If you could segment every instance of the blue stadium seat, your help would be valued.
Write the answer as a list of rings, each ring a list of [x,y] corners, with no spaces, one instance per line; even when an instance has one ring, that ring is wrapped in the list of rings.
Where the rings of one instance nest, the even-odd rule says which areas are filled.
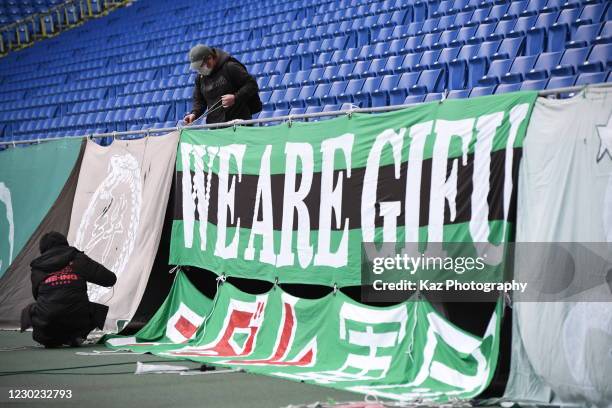
[[[386,57],[392,56],[396,56],[405,52],[405,45],[407,41],[406,39],[394,39],[396,40],[392,40],[387,51],[382,55]]]
[[[578,72],[596,72],[603,71],[608,68],[612,66],[612,44],[598,44],[593,46],[586,61],[578,66]]]
[[[289,112],[290,115],[299,115],[305,113],[306,108],[302,107],[292,107]]]
[[[581,73],[578,77],[576,81],[575,85],[582,85],[602,83],[605,82],[606,77],[608,74],[608,72],[589,72],[587,73]]]
[[[286,89],[277,89],[272,92],[272,93],[268,101],[268,102],[263,103],[263,110],[267,111],[271,111],[275,109],[276,104],[282,101],[283,100],[286,93]]]
[[[496,52],[491,55],[491,60],[500,59],[512,59],[516,57],[521,52],[523,45],[523,37],[515,37],[513,38],[508,38],[504,39]]]
[[[408,72],[401,75],[396,87],[395,87],[389,91],[389,101],[390,105],[397,105],[402,104],[408,93],[408,89],[416,84],[421,73],[419,72]]]
[[[356,64],[354,63],[346,63],[341,65],[340,64],[337,74],[331,77],[330,80],[333,82],[340,80],[347,79],[354,69]]]
[[[561,76],[573,75],[577,72],[578,66],[584,62],[589,52],[588,46],[583,48],[575,48],[569,49],[564,52],[560,62],[558,66],[551,70],[551,74]]]
[[[478,24],[484,21],[488,18],[490,14],[492,9],[492,5],[485,5],[484,7],[476,9],[473,13],[470,19],[470,23],[477,24]]]
[[[516,57],[508,73],[501,77],[501,82],[506,83],[514,83],[522,81],[525,77],[528,72],[532,69],[538,57],[536,56],[522,56],[520,57]]]
[[[488,69],[487,74],[478,80],[478,85],[483,86],[494,86],[500,83],[500,78],[509,72],[511,65],[512,67],[513,60],[509,59],[503,60],[496,60],[492,62]]]
[[[500,19],[507,19],[515,17],[517,17],[526,10],[526,9],[528,2],[527,0],[517,0],[519,1],[514,1],[510,2],[510,4],[506,12],[502,18]]]
[[[431,70],[426,70],[421,73],[418,80],[416,84],[409,88],[409,93],[412,95],[423,95],[432,92],[442,92],[445,87],[444,76],[442,70],[438,69],[433,69]]]
[[[604,44],[612,42],[612,20],[608,20],[605,24],[602,30],[599,34],[592,42],[594,44]]]
[[[362,107],[370,107],[371,103],[372,93],[378,89],[382,81],[382,77],[371,77],[366,79],[363,85],[362,89],[353,94],[353,99],[354,103],[358,104]]]
[[[364,78],[375,75],[370,70],[371,62],[369,59],[365,61],[360,61],[356,63],[354,67],[352,72],[345,76],[346,79],[353,79]]]
[[[343,93],[348,85],[348,81],[341,80],[332,83],[330,88],[329,93],[321,98],[321,103],[328,105],[331,104],[337,104],[337,96]]]
[[[460,49],[458,46],[453,48],[444,48],[439,54],[437,61],[430,65],[431,68],[438,69],[443,69],[447,70],[450,63],[458,56]]]
[[[496,87],[490,86],[486,86],[488,87],[473,87],[470,93],[470,98],[472,97],[476,97],[490,95],[492,94],[495,88]]]
[[[384,75],[386,72],[386,67],[388,60],[388,58],[378,58],[373,60],[372,60],[371,64],[369,68],[370,75],[366,75],[369,76],[375,76]]]
[[[568,29],[574,25],[578,21],[582,8],[564,8],[561,12],[557,20],[556,24],[565,25]]]
[[[440,54],[440,50],[429,50],[424,52],[418,64],[412,67],[412,71],[421,71],[427,69],[437,61]]]
[[[292,98],[289,102],[292,108],[298,108],[305,107],[307,98],[312,97],[316,89],[316,85],[307,85],[302,87],[301,86],[299,93],[296,98]]]
[[[421,53],[410,53],[405,55],[402,65],[405,71],[410,70],[411,70],[417,65],[418,65],[421,59],[423,54]]]
[[[319,105],[315,105],[317,106],[308,106],[305,111],[304,113],[309,114],[313,113],[317,113],[321,112],[323,107]],[[312,120],[313,120],[313,118],[309,119]]]
[[[588,46],[597,36],[601,30],[603,24],[599,23],[592,24],[587,24],[579,26],[576,30],[571,37],[571,41],[566,44],[566,48],[579,48]]]
[[[326,67],[322,76],[318,82],[321,83],[328,82],[332,80],[332,78],[336,78],[338,77],[339,67],[337,66],[330,66]]]
[[[409,95],[404,99],[403,104],[417,104],[423,102],[426,96],[427,95],[421,94],[415,94],[413,95]]]
[[[290,102],[294,99],[298,98],[301,88],[297,87],[290,87],[292,88],[287,88],[282,100],[280,100],[276,101],[275,106],[276,110],[283,109],[289,110],[290,106]]]
[[[461,27],[458,32],[457,36],[448,46],[454,47],[458,47],[464,45],[475,35],[477,28],[478,27],[474,25],[469,26]]]
[[[567,76],[554,76],[550,78],[546,86],[546,89],[556,89],[561,88],[570,87],[574,85],[576,80],[576,76],[572,75]]]
[[[534,67],[528,72],[524,75],[528,79],[534,80],[541,79],[545,79],[549,77],[552,69],[554,69],[559,63],[561,59],[563,52],[549,52],[547,53],[543,53],[538,57]]]
[[[516,83],[508,84],[502,84],[498,85],[495,89],[495,94],[499,94],[519,91],[521,88],[521,83],[519,82],[514,82]]]
[[[325,72],[325,68],[318,67],[311,70],[307,77],[303,82],[302,80],[302,85],[311,85],[319,83],[323,77]]]
[[[521,85],[520,90],[525,91],[537,91],[545,89],[547,83],[547,79],[538,79],[534,80],[527,80],[522,82]]]
[[[370,96],[371,100],[371,106],[377,107],[381,106],[385,106],[389,104],[389,96],[391,90],[397,87],[400,79],[400,75],[396,74],[397,75],[385,75],[382,79],[379,88],[371,92]]]
[[[582,11],[579,18],[583,21],[587,21],[591,23],[595,23],[601,21],[603,17],[604,7],[606,2],[601,3],[586,5]]]
[[[428,102],[439,101],[443,99],[443,93],[430,93],[426,95],[423,101],[426,102]]]
[[[322,104],[321,99],[329,93],[331,87],[330,83],[318,84],[312,96],[307,97],[305,102],[307,106],[317,106]]]
[[[351,103],[354,99],[354,95],[362,89],[364,84],[366,80],[362,78],[357,78],[355,79],[351,79],[348,83],[346,89],[342,93],[338,94],[336,99],[338,103]]]
[[[449,46],[457,37],[459,33],[459,28],[455,28],[451,29],[448,29],[442,32],[437,42],[432,45],[430,49],[439,50]]]
[[[490,10],[488,17],[483,21],[484,23],[497,22],[506,16],[510,5],[509,1],[505,3],[502,3],[493,5]]]

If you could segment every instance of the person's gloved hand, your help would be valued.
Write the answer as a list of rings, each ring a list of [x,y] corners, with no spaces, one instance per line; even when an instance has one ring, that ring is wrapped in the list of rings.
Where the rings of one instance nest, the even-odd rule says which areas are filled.
[[[226,108],[233,106],[235,102],[235,95],[231,94],[226,94],[221,97],[221,102],[223,107]]]
[[[184,124],[189,124],[193,122],[196,118],[195,114],[191,113],[185,116],[183,120],[186,123]]]

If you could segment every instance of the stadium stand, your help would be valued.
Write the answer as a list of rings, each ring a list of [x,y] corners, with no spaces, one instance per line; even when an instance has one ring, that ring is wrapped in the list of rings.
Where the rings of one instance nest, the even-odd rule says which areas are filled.
[[[62,0],[8,0],[0,2],[0,25],[8,24],[25,18],[33,14],[45,12],[55,5],[62,3]]]
[[[539,90],[611,81],[612,57],[612,8],[608,0],[444,0],[415,1],[397,0],[366,1],[350,0],[280,1],[212,0],[205,3],[193,0],[137,1],[110,14],[0,59],[0,141],[38,140],[51,137],[174,126],[190,108],[194,74],[188,71],[187,53],[192,44],[203,43],[223,48],[245,63],[258,82],[264,108],[259,118],[334,110],[351,105],[366,107],[439,100],[444,97],[461,98],[523,90]],[[1,21],[9,21],[53,4],[57,0],[0,1]]]

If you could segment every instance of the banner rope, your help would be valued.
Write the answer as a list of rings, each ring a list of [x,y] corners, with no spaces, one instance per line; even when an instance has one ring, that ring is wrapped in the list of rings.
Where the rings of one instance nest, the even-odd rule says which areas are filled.
[[[226,280],[226,277],[224,273],[223,274],[217,277],[216,280],[217,284],[216,291],[212,307],[209,313],[204,320],[203,324],[202,325],[202,331],[205,332],[207,324],[209,320],[212,316],[217,304],[219,296],[220,290],[219,291],[220,288]]]
[[[414,362],[413,352],[414,336],[417,324],[418,315],[417,313],[419,305],[418,300],[415,304],[413,315],[413,323],[412,328],[410,334],[410,339],[406,353],[410,359],[410,360]]]

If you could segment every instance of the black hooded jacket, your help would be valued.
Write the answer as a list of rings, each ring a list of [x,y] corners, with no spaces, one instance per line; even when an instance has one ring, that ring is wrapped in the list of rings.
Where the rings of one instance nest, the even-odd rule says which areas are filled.
[[[87,293],[87,282],[108,287],[115,285],[116,275],[74,247],[69,246],[64,236],[58,233],[50,233],[41,238],[41,256],[31,262],[32,291],[36,302],[28,307],[29,316],[34,329],[33,338],[41,344],[50,345],[66,344],[76,337],[86,337],[88,333],[96,327],[102,328],[108,310],[107,306],[90,302]]]
[[[221,49],[215,49],[217,56],[217,61],[211,73],[207,76],[197,75],[193,95],[193,108],[192,113],[197,117],[203,114],[208,106],[209,112],[206,123],[220,123],[238,119],[248,120],[252,118],[248,103],[251,98],[259,91],[257,83],[240,62]],[[220,97],[227,94],[235,94],[235,104],[228,108],[221,107]]]

